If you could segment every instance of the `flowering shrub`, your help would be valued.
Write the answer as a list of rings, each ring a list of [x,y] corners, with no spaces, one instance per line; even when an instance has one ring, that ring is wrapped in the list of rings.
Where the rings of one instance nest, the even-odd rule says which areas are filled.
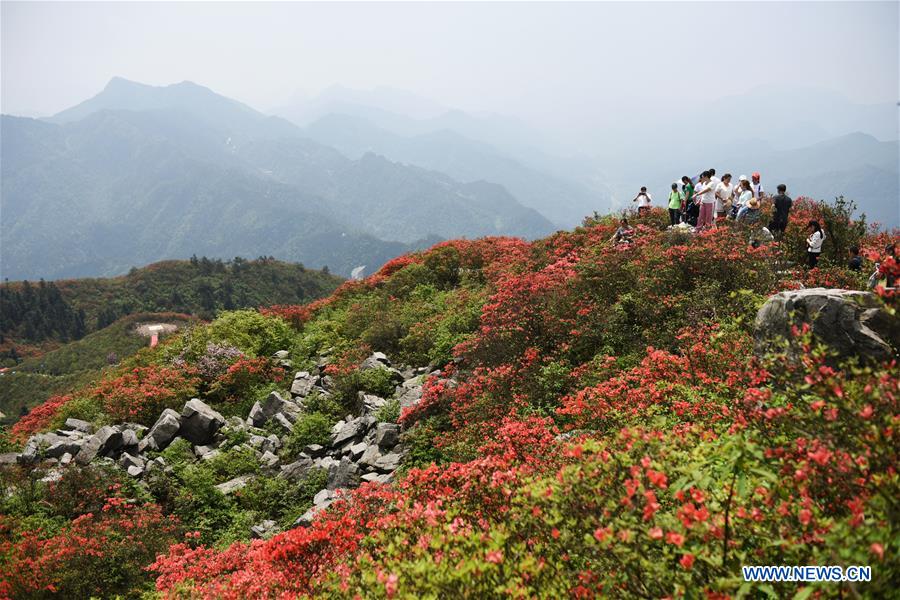
[[[12,438],[21,441],[23,441],[33,434],[49,427],[59,411],[62,407],[72,401],[72,395],[58,395],[50,398],[42,404],[36,407],[14,424],[10,432]]]
[[[285,374],[283,370],[276,367],[270,359],[264,358],[249,359],[241,357],[232,364],[218,377],[209,386],[208,394],[209,398],[225,404],[246,404],[248,400],[252,398],[252,393],[255,388],[271,383],[278,384],[284,382]]]
[[[148,580],[144,566],[176,540],[177,522],[163,515],[158,506],[151,504],[135,504],[119,497],[109,497],[98,512],[80,515],[58,533],[45,537],[40,530],[25,531],[15,540],[1,539],[0,544],[0,596],[14,598],[41,598],[56,596],[87,598],[120,594],[133,597],[147,586]]]
[[[117,422],[126,421],[152,425],[164,408],[179,408],[187,400],[196,394],[199,379],[193,370],[153,366],[155,367],[137,367],[119,376],[102,381],[89,391],[88,395],[99,403],[107,414]]]
[[[243,353],[237,348],[228,344],[208,342],[205,353],[196,361],[196,368],[199,374],[204,381],[211,382],[230,368],[239,358],[243,357]],[[175,364],[179,366],[187,363],[181,357]]]

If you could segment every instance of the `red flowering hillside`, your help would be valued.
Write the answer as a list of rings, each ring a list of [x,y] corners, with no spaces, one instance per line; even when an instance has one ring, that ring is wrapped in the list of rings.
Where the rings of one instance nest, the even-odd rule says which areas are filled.
[[[158,455],[172,471],[140,482],[135,507],[98,520],[55,509],[37,515],[22,495],[48,498],[36,475],[20,474],[3,506],[6,548],[0,557],[7,592],[33,598],[65,593],[74,559],[56,550],[59,539],[92,531],[98,556],[76,563],[85,571],[104,568],[106,557],[128,541],[106,525],[135,511],[135,528],[164,518],[171,545],[151,561],[141,545],[142,576],[91,593],[205,598],[638,597],[888,597],[900,575],[897,460],[900,380],[895,359],[838,356],[801,325],[788,345],[763,355],[754,336],[754,317],[770,294],[814,285],[865,289],[873,264],[856,273],[845,268],[846,249],[853,243],[876,253],[893,237],[851,220],[845,206],[800,201],[783,241],[751,248],[748,231],[728,225],[697,235],[666,231],[661,210],[637,222],[633,245],[609,242],[617,223],[607,217],[533,243],[504,238],[449,242],[393,261],[367,280],[346,283],[328,298],[312,304],[227,313],[145,354],[91,390],[77,390],[40,408],[25,434],[75,416],[101,425],[126,419],[154,424],[148,409],[179,408],[186,396],[197,394],[226,417],[246,417],[250,404],[285,386],[284,367],[296,371],[293,392],[320,366],[328,394],[307,396],[283,447],[271,453],[284,460],[299,447],[313,454],[347,430],[346,413],[365,414],[372,402],[383,399],[372,421],[400,423],[403,463],[389,484],[373,477],[328,496],[330,505],[295,521],[323,481],[266,478],[258,453],[244,452],[241,440],[219,457],[196,459],[188,444],[174,443]],[[744,583],[742,565],[871,565],[871,582],[817,583]],[[406,388],[367,357],[375,350],[426,373],[420,398],[407,403]],[[821,218],[833,244],[814,271],[803,270],[802,222]],[[280,534],[251,540],[247,527],[265,518],[280,526]],[[222,492],[221,481],[256,472],[258,477],[237,492]],[[895,320],[896,300],[880,281],[881,313]],[[40,543],[51,549],[40,561],[30,558]],[[898,268],[881,258],[881,279]]]

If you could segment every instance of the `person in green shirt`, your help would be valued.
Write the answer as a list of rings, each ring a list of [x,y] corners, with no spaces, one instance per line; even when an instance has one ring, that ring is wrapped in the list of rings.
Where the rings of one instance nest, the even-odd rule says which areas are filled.
[[[682,207],[683,197],[682,193],[678,191],[678,182],[672,184],[671,191],[669,196],[668,209],[670,220],[670,225],[674,226],[678,224],[680,220],[680,215]]]
[[[699,205],[693,201],[695,187],[691,179],[687,176],[683,176],[681,180],[683,184],[682,188],[683,192],[682,217],[683,221],[695,227],[699,213]]]

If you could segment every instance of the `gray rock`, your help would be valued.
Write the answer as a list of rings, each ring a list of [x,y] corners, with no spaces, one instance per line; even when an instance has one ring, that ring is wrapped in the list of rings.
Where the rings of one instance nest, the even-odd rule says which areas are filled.
[[[279,460],[277,455],[271,452],[267,451],[261,456],[260,460],[262,464],[268,467],[272,467],[278,464]]]
[[[8,465],[17,463],[19,454],[12,452],[8,452],[6,453],[0,453],[0,465]]]
[[[112,426],[104,426],[84,443],[75,458],[75,462],[81,465],[85,465],[91,462],[95,457],[100,456],[109,455],[122,447],[123,438],[122,433]]]
[[[199,399],[194,398],[187,402],[182,411],[181,427],[179,434],[193,444],[200,445],[209,443],[213,438],[215,434],[225,423],[224,417]]]
[[[340,420],[334,425],[333,426],[331,431],[332,435],[337,435],[347,423],[345,420]]]
[[[271,434],[266,438],[266,442],[261,449],[263,452],[268,451],[274,452],[279,449],[283,446],[282,441],[275,434]]]
[[[297,397],[306,397],[311,392],[313,388],[319,381],[319,376],[314,376],[307,371],[301,371],[296,374],[290,390],[291,395]]]
[[[68,418],[65,422],[64,426],[66,429],[73,430],[88,434],[92,434],[94,432],[94,428],[92,424],[86,421],[78,419],[72,418]]]
[[[293,423],[282,413],[276,413],[272,419],[272,421],[281,427],[286,433],[290,433],[293,429]]]
[[[334,492],[323,488],[314,498],[314,505],[293,523],[293,527],[305,527],[310,525],[317,514],[326,509],[334,502],[335,496]]]
[[[401,408],[408,408],[416,405],[420,401],[422,394],[422,385],[417,385],[419,386],[410,387],[400,395],[399,400]]]
[[[139,442],[137,434],[133,429],[123,429],[121,433],[122,433],[122,447],[132,447],[137,446]]]
[[[367,444],[363,442],[360,442],[349,447],[349,453],[351,460],[355,461],[359,459],[367,448]]]
[[[755,324],[755,347],[758,354],[782,348],[786,340],[790,340],[792,325],[800,326],[804,323],[809,324],[814,338],[830,347],[840,358],[853,357],[869,358],[879,361],[889,360],[897,355],[896,349],[900,347],[900,317],[889,315],[876,295],[870,292],[817,288],[783,292],[771,296],[758,313]],[[795,354],[798,350],[791,345],[787,348],[789,354]]]
[[[279,532],[277,524],[274,520],[265,520],[255,525],[250,528],[251,537],[255,539],[269,539]]]
[[[216,449],[209,445],[198,445],[200,446],[195,446],[193,450],[195,455],[199,458],[202,458],[211,453]]]
[[[294,410],[285,406],[289,404],[278,392],[272,392],[261,402],[255,403],[251,410],[249,417],[253,425],[257,427],[261,427],[277,413],[283,412],[286,410]]]
[[[386,484],[390,483],[393,479],[393,473],[383,474],[372,472],[373,473],[368,473],[362,476],[362,480],[368,482],[374,482],[382,484]]]
[[[333,465],[339,464],[339,461],[329,455],[324,457],[315,459],[314,464],[315,467],[324,469],[327,471]]]
[[[40,443],[32,436],[26,443],[21,454],[17,454],[17,463],[30,464],[36,462],[40,459]]]
[[[346,423],[340,430],[332,441],[332,446],[339,446],[345,442],[362,436],[366,431],[365,421],[361,416]]]
[[[223,453],[218,449],[217,449],[203,455],[199,460],[206,462],[210,461],[216,458]]]
[[[73,459],[73,455],[68,453],[64,453],[59,459],[60,464],[63,465],[67,465],[71,463]]]
[[[357,395],[361,404],[363,414],[367,415],[376,413],[380,409],[385,406],[387,400],[374,395],[366,394],[361,392]]]
[[[323,446],[318,444],[310,444],[305,446],[302,451],[306,454],[312,457],[320,457],[324,455],[327,449]]]
[[[77,455],[81,449],[84,442],[80,440],[66,437],[57,439],[44,450],[44,455],[53,458],[60,458],[66,454],[73,456]]]
[[[378,460],[382,457],[382,453],[377,445],[369,445],[359,460],[360,465],[365,468],[375,468]]]
[[[150,430],[138,444],[138,451],[143,452],[146,450],[162,450],[167,447],[178,433],[181,425],[181,419],[179,413],[172,409],[167,408],[162,413]]]
[[[120,460],[120,464],[127,469],[130,467],[135,466],[143,468],[145,464],[145,460],[139,456],[135,456],[126,452],[121,455]]]
[[[38,481],[45,483],[54,483],[58,481],[62,478],[63,474],[63,469],[55,467],[46,472],[48,473]]]
[[[281,360],[282,359],[288,359],[290,356],[290,352],[286,350],[278,350],[280,351],[276,351],[273,355],[273,358]]]
[[[127,468],[127,473],[131,476],[137,478],[144,474],[144,470],[141,466],[133,465],[128,467]]]
[[[282,466],[279,476],[293,481],[300,481],[304,479],[315,466],[312,458],[300,456],[295,462]]]
[[[225,495],[229,495],[246,486],[255,477],[251,474],[245,474],[232,479],[223,483],[216,485],[215,488],[221,493]]]
[[[374,467],[380,471],[387,472],[391,472],[397,469],[402,459],[400,454],[391,452],[391,453],[383,455],[375,461]]]
[[[359,467],[344,456],[337,465],[333,465],[328,469],[327,489],[332,490],[344,488],[356,487],[359,483]]]
[[[314,506],[320,506],[324,505],[335,498],[335,492],[326,488],[321,490],[314,496],[313,501]]]
[[[381,449],[389,449],[395,447],[399,440],[400,426],[393,423],[379,423],[376,428],[375,442]]]

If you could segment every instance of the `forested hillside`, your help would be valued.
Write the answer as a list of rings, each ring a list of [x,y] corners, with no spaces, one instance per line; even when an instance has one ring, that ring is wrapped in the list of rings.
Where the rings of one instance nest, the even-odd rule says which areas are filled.
[[[630,242],[614,243],[618,218],[597,216],[576,229],[531,242],[513,238],[454,240],[393,260],[366,280],[346,282],[329,296],[311,303],[225,312],[109,369],[96,381],[61,391],[12,427],[1,463],[0,593],[11,597],[256,598],[565,598],[891,597],[900,573],[898,418],[900,411],[898,296],[884,285],[900,268],[884,251],[898,232],[872,231],[849,215],[846,207],[799,200],[781,240],[751,245],[749,229],[729,221],[698,234],[670,228],[661,209],[635,218]],[[752,584],[742,580],[742,565],[871,565],[871,582]],[[828,241],[817,268],[806,269],[806,225],[812,218],[824,223]],[[861,272],[846,268],[847,249],[856,244],[865,258]],[[864,291],[876,259],[875,292]]]
[[[92,278],[39,282],[6,282],[0,285],[0,339],[7,354],[18,344],[25,344],[15,352],[19,357],[28,355],[28,347],[45,342],[64,342],[79,339],[89,332],[100,330],[123,316],[138,312],[171,312],[191,314],[208,320],[218,311],[280,303],[302,303],[324,296],[337,287],[341,279],[326,272],[308,269],[300,264],[286,263],[267,258],[252,260],[237,258],[230,261],[194,257],[184,261],[166,261],[131,270],[127,275],[114,278]]]

